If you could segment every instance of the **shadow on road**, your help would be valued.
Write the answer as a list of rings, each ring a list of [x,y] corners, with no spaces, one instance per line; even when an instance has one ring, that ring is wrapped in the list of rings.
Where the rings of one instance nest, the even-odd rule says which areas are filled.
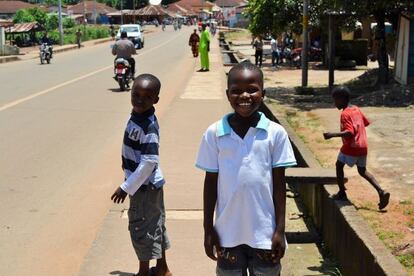
[[[124,272],[118,270],[114,270],[116,271],[113,271],[109,273],[110,275],[123,276],[132,276],[136,275],[134,273]]]
[[[120,91],[120,89],[118,88],[111,88],[107,90],[115,93],[123,93],[131,91],[128,89],[124,91]]]

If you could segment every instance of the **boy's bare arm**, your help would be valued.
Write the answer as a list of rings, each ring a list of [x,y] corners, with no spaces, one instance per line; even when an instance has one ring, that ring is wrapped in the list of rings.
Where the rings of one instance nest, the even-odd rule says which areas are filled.
[[[283,257],[285,252],[285,223],[286,201],[286,191],[285,170],[284,166],[279,168],[274,168],[272,173],[273,177],[273,199],[275,211],[276,219],[276,230],[273,236],[272,241],[272,249],[275,255],[275,259],[279,259]]]
[[[350,132],[348,131],[343,131],[341,132],[327,132],[323,133],[325,141],[326,140],[330,139],[336,137],[346,138],[351,137],[354,135]]]
[[[214,228],[213,222],[214,218],[214,212],[217,200],[217,191],[218,173],[214,173],[206,172],[204,184],[203,202],[204,212],[204,223],[203,221],[205,235],[204,242],[205,252],[208,257],[214,260],[217,260],[213,249],[215,246],[216,250],[219,246],[219,238]]]

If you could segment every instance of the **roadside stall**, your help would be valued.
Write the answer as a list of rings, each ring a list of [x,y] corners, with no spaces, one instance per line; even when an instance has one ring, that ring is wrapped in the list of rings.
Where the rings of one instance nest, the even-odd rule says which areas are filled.
[[[15,45],[19,47],[24,47],[33,46],[37,44],[36,37],[36,32],[42,31],[42,29],[38,23],[36,22],[32,22],[28,23],[21,23],[15,24],[6,28],[6,40],[10,40],[10,45]]]

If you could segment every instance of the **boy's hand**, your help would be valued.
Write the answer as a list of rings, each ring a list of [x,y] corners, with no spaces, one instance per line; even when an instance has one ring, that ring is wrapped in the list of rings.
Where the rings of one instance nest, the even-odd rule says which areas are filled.
[[[217,256],[216,256],[218,251],[220,246],[219,241],[219,237],[215,229],[213,227],[211,230],[207,231],[205,231],[204,246],[205,252],[207,256],[211,259],[215,261],[217,261]],[[214,247],[216,251],[216,255],[214,253]]]
[[[280,260],[284,256],[286,247],[285,238],[285,237],[284,233],[275,232],[272,238],[272,250],[275,255],[272,259],[278,261],[276,260]]]
[[[128,194],[119,187],[115,190],[115,191],[111,197],[111,200],[113,200],[113,202],[118,204],[119,203],[123,203],[127,195]]]
[[[333,138],[332,133],[328,132],[324,132],[326,133],[323,133],[324,139],[327,140]]]

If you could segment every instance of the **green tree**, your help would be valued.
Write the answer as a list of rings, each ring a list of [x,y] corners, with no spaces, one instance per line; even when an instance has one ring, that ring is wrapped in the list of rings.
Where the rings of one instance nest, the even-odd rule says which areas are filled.
[[[301,3],[297,0],[252,0],[248,2],[248,5],[245,14],[250,18],[251,22],[249,26],[250,31],[255,35],[268,33],[277,34],[289,30],[297,33],[300,29],[301,19]]]
[[[39,8],[35,7],[36,8],[30,8],[28,9],[30,14],[32,14],[35,19],[35,20],[40,26],[45,27],[46,25],[47,19],[48,17],[46,12]]]
[[[387,0],[337,0],[338,4],[349,14],[355,14],[360,18],[371,16],[374,16],[377,25],[374,34],[374,39],[377,43],[378,47],[378,51],[377,57],[379,68],[378,73],[377,84],[387,84],[389,77],[389,67],[385,27],[385,22],[388,21],[392,22],[394,29],[396,29],[399,15],[402,11],[414,10],[414,1],[410,0],[393,0],[395,1]]]
[[[48,30],[48,31],[57,29],[59,25],[59,21],[58,16],[57,14],[51,14],[49,15],[48,15],[46,23],[46,30]]]
[[[76,24],[75,20],[73,18],[67,17],[65,19],[64,17],[62,24],[63,24],[63,28],[67,29],[69,28],[73,28]]]
[[[29,12],[30,11],[26,9],[22,9],[17,11],[13,18],[13,23],[23,23],[34,22],[35,20],[34,16]]]
[[[18,10],[13,18],[13,22],[15,23],[19,23],[36,22],[42,27],[46,26],[47,19],[47,15],[45,11],[44,11],[39,8],[35,7],[35,8],[24,9]]]

